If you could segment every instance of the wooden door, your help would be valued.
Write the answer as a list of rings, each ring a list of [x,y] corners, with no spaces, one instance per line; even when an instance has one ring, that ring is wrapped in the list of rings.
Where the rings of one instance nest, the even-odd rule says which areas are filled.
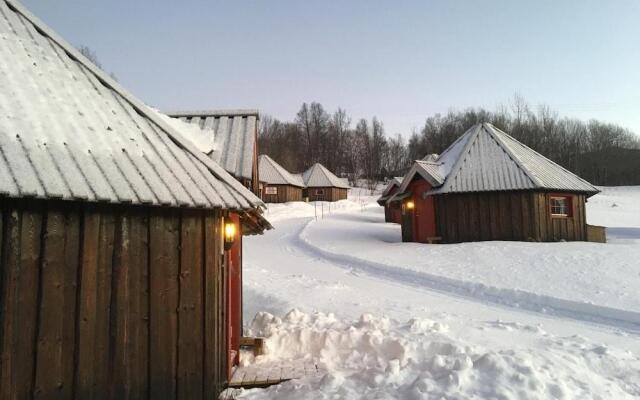
[[[413,210],[408,209],[403,203],[401,207],[401,224],[402,242],[413,242],[414,219],[414,215]]]

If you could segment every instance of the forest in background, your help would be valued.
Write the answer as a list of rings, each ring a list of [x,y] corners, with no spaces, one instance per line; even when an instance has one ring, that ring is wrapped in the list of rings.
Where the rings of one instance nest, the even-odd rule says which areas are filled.
[[[374,116],[371,120],[361,119],[354,123],[345,110],[340,108],[332,113],[316,102],[302,104],[294,121],[283,121],[267,116],[262,116],[259,132],[259,150],[261,154],[267,154],[291,172],[301,172],[318,161],[341,177],[348,177],[351,182],[361,178],[372,183],[393,176],[402,176],[414,160],[423,158],[427,154],[440,153],[473,125],[480,122],[489,122],[550,159],[596,185],[640,185],[640,137],[623,127],[593,119],[587,122],[576,119],[563,117],[546,105],[532,106],[516,94],[510,104],[491,111],[481,108],[471,108],[459,111],[450,111],[445,115],[437,114],[427,117],[421,129],[410,134],[407,141],[401,134],[386,135],[383,122]]]

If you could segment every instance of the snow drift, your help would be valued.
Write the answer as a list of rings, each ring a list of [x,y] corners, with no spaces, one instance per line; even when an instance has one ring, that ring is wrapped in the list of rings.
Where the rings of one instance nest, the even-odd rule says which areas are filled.
[[[238,398],[249,399],[277,398],[282,399],[477,399],[481,398],[508,399],[590,399],[603,398],[630,399],[640,395],[640,359],[626,352],[591,343],[580,337],[561,338],[552,336],[537,327],[505,324],[508,329],[527,329],[534,332],[547,351],[525,348],[516,348],[508,350],[494,350],[466,343],[449,335],[447,326],[437,321],[414,318],[401,324],[388,318],[364,314],[356,321],[338,319],[332,314],[317,313],[309,314],[293,309],[282,319],[267,313],[259,313],[251,325],[251,333],[266,337],[267,354],[254,362],[267,362],[281,359],[312,358],[330,372],[320,378],[308,378],[292,381],[264,390],[243,391]]]

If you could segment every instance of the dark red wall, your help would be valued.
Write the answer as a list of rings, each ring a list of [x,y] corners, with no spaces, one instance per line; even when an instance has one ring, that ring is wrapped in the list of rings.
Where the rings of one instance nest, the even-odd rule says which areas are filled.
[[[237,237],[236,241],[228,252],[229,262],[229,313],[230,317],[229,322],[229,337],[228,335],[230,353],[229,366],[230,371],[233,366],[238,365],[239,359],[240,338],[242,335],[242,234],[241,227],[238,214],[230,214],[230,218],[236,226]]]
[[[397,218],[398,219],[394,220],[394,207],[392,207],[389,203],[385,203],[384,207],[385,215],[385,222],[394,222],[398,223],[400,222],[399,218],[400,216],[399,212],[399,208],[396,210],[398,210],[397,214]],[[395,186],[389,191],[388,196],[392,196],[398,191],[399,187]]]
[[[412,193],[411,197],[405,200],[405,204],[410,199],[414,202],[415,206],[413,212],[413,241],[426,243],[428,238],[436,236],[435,210],[433,196],[426,197],[422,194],[431,189],[431,185],[425,179],[417,178],[409,184],[408,190]]]

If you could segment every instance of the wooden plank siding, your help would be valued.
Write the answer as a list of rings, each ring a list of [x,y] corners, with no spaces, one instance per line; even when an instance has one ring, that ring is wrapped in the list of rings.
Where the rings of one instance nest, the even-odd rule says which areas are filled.
[[[19,200],[1,199],[0,204],[0,400],[27,399],[214,399],[224,388],[228,379],[228,348],[226,334],[227,281],[222,238],[223,211],[191,210],[87,204],[57,201]]]
[[[586,240],[585,198],[584,194],[562,194],[572,197],[572,216],[565,218],[551,217],[549,203],[550,193],[523,191],[513,191],[511,192],[485,192],[461,194],[450,194],[435,196],[436,206],[436,222],[437,234],[442,237],[442,242],[447,243],[492,240],[547,241],[557,241],[561,240],[576,241]]]
[[[304,189],[303,197],[308,197],[309,201],[326,201],[333,202],[345,199],[347,198],[348,189],[344,188],[330,187],[312,187]],[[320,193],[317,191],[323,191]]]
[[[262,200],[267,203],[283,203],[293,201],[302,201],[303,197],[302,194],[303,188],[290,185],[271,185],[265,183],[263,189],[262,196]],[[275,188],[277,192],[276,194],[266,194],[268,188]]]

